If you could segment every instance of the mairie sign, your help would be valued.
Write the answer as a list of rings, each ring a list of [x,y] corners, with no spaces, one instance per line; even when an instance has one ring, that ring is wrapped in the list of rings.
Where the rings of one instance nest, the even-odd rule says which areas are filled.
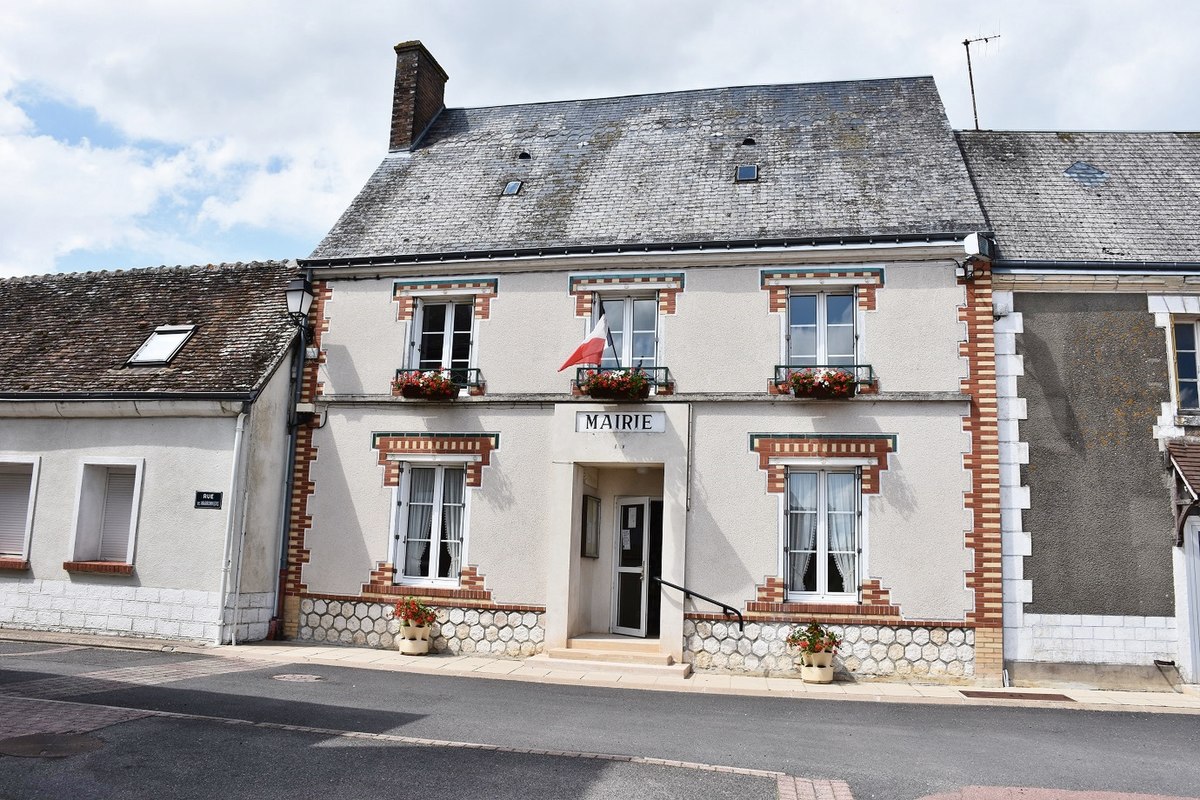
[[[591,412],[579,411],[576,415],[576,432],[631,432],[642,433],[647,432],[660,433],[666,430],[665,412]]]

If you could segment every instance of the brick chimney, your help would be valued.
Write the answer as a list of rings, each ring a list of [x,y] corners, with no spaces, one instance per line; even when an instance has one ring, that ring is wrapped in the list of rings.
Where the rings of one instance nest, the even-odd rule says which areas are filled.
[[[428,126],[444,107],[444,86],[449,77],[420,41],[409,41],[395,45],[397,60],[389,151],[411,150]]]

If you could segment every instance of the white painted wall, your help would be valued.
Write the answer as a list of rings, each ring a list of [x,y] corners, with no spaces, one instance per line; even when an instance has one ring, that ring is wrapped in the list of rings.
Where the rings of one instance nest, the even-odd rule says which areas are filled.
[[[890,264],[885,266],[885,285],[877,290],[877,310],[861,314],[864,357],[874,368],[879,378],[881,391],[960,391],[959,381],[966,377],[966,360],[959,356],[958,346],[966,337],[966,326],[957,319],[958,309],[965,304],[965,288],[956,284],[953,261]]]
[[[268,382],[252,407],[246,434],[248,450],[246,464],[247,509],[241,558],[240,588],[243,593],[273,593],[277,590],[282,516],[285,512],[285,480],[288,440],[287,424],[291,385],[291,359],[285,359]]]

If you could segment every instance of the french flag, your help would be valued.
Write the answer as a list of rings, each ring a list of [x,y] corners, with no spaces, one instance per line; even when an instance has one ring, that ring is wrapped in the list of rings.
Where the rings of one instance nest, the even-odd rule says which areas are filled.
[[[599,365],[607,342],[608,334],[608,328],[606,316],[602,315],[592,330],[558,370],[560,372],[575,364],[582,363]]]

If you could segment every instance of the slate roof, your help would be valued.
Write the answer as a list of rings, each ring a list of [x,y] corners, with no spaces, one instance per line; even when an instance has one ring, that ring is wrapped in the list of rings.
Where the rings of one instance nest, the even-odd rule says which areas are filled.
[[[296,332],[287,315],[283,291],[288,280],[298,272],[294,262],[256,262],[200,267],[172,267],[20,277],[0,281],[0,398],[32,398],[48,393],[92,393],[134,397],[160,393],[250,393],[260,385],[285,352]],[[159,325],[196,324],[196,331],[167,366],[127,366],[127,360]]]
[[[1200,492],[1200,443],[1181,441],[1167,442],[1167,449],[1171,459],[1179,472],[1185,480],[1195,491]]]
[[[1200,133],[1086,133],[959,131],[958,138],[997,242],[1000,258],[1114,261],[1200,261]]]
[[[982,229],[982,216],[932,77],[809,84],[755,86],[600,99],[443,111],[414,152],[388,156],[311,257],[317,259],[636,244],[961,233]],[[761,165],[757,183],[734,183],[735,166],[750,163]],[[513,179],[525,182],[516,197],[501,197],[502,186]]]

